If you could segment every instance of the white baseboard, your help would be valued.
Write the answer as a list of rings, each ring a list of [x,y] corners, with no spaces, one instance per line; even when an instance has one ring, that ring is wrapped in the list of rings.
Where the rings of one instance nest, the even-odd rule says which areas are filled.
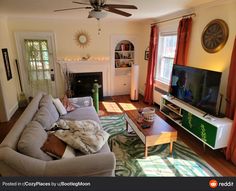
[[[17,111],[18,107],[18,103],[14,105],[9,111],[8,113],[7,111],[7,120],[9,121],[16,111]]]

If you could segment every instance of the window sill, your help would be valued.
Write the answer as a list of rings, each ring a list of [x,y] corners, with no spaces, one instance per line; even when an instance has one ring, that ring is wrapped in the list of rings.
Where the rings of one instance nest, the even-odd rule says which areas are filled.
[[[168,82],[158,79],[153,80],[155,81],[155,84],[159,84],[159,83],[163,84],[167,86],[171,86],[170,85]]]
[[[155,80],[154,87],[158,88],[167,92],[169,92],[170,87],[169,84],[163,83],[163,82],[159,80]]]

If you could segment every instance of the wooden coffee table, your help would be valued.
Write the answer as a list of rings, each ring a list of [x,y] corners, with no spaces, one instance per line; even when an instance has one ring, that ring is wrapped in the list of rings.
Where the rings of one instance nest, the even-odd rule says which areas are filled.
[[[127,131],[129,125],[135,132],[139,137],[145,145],[145,151],[144,153],[145,159],[148,155],[148,147],[157,145],[162,144],[170,143],[170,153],[172,153],[173,143],[173,142],[177,140],[177,131],[161,118],[157,115],[155,113],[154,121],[152,122],[144,122],[146,121],[142,122],[150,125],[150,127],[145,129],[141,127],[142,123],[138,123],[137,120],[138,119],[140,115],[137,110],[131,110],[125,112],[126,126]]]

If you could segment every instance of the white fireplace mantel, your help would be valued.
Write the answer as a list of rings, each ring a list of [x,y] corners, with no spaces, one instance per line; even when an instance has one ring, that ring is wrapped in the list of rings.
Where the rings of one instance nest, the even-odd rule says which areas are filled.
[[[106,60],[99,61],[91,60],[83,60],[79,61],[57,61],[57,62],[60,66],[62,70],[62,71],[66,71],[70,73],[79,73],[98,72],[102,72],[103,76],[103,95],[106,96],[110,96],[111,94],[111,87],[110,68],[110,62]]]

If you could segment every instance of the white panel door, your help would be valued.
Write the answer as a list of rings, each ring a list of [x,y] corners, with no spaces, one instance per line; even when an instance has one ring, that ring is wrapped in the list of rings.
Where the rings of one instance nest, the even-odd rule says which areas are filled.
[[[53,34],[49,33],[16,33],[16,38],[18,54],[19,59],[20,73],[24,93],[28,96],[34,97],[38,92],[43,91],[56,97],[56,89],[54,69],[54,64],[55,60],[54,56],[53,39]]]

